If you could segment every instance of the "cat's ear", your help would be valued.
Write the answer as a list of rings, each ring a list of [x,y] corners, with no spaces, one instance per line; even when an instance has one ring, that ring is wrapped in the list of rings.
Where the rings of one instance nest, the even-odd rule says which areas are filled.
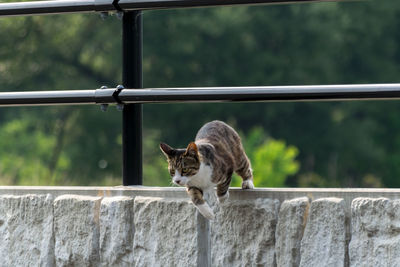
[[[174,152],[174,149],[168,145],[164,143],[160,143],[160,148],[164,155],[168,158],[172,156],[173,156]]]
[[[189,144],[186,149],[185,155],[197,156],[198,152],[198,150],[197,145],[193,142],[189,143]]]

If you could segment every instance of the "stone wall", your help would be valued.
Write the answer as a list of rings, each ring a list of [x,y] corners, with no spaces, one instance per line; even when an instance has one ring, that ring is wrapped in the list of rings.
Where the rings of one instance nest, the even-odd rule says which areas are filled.
[[[319,266],[400,266],[400,199],[400,190],[286,189],[258,189],[244,192],[238,189],[231,189],[231,199],[220,205],[210,196],[208,200],[217,215],[214,221],[208,221],[201,216],[187,198],[182,188],[115,187],[111,188],[23,187],[0,187],[0,266]]]

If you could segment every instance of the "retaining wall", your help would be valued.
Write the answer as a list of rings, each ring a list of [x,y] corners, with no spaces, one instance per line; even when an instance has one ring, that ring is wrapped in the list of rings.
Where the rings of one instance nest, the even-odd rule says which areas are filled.
[[[216,214],[215,220],[210,222],[203,218],[189,201],[183,188],[113,187],[0,187],[0,266],[319,266],[400,266],[400,190],[356,189],[259,189],[244,191],[237,189],[230,189],[230,199],[221,205],[217,204],[214,196],[209,196],[208,200]]]

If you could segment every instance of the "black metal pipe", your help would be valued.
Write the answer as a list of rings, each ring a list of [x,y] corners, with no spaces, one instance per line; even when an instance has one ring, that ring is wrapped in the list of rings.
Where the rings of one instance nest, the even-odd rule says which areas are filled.
[[[38,1],[20,2],[0,3],[0,16],[10,16],[33,15],[59,14],[64,13],[72,13],[91,12],[95,11],[95,0],[58,0],[56,1]]]
[[[118,11],[113,4],[114,0],[52,0],[48,1],[32,1],[20,2],[0,3],[0,16],[20,16],[56,14],[69,13],[96,12]],[[343,0],[120,0],[117,5],[124,10],[122,11],[139,10],[166,9],[181,8],[202,7],[228,5],[260,5],[286,3],[303,3],[316,2],[339,1],[345,1]]]
[[[400,84],[363,84],[359,85],[329,85],[295,86],[222,87],[184,88],[165,88],[143,89],[125,89],[120,92],[118,96],[118,102],[114,97],[116,88],[89,90],[45,91],[0,92],[0,106],[74,105],[83,104],[117,104],[120,102],[127,104],[163,103],[214,102],[231,102],[235,101],[242,102],[269,102],[274,101],[278,102],[293,101],[332,101],[355,100],[396,100],[400,99]],[[134,85],[141,88],[141,75],[131,81],[127,80],[128,83],[136,81],[140,83]],[[131,76],[126,73],[126,80]],[[136,69],[141,66],[137,65]]]
[[[123,132],[122,136],[123,152],[123,185],[140,185],[143,183],[142,176],[142,104],[126,104],[123,110]],[[133,11],[129,12],[125,12],[123,18],[123,86],[130,88],[142,88],[142,15],[141,11]],[[131,89],[124,90],[125,91],[136,91]]]
[[[15,92],[0,92],[0,106],[23,106],[46,105],[64,105],[87,104],[96,104],[96,90],[72,90],[68,91],[37,91]],[[104,97],[101,101],[106,101],[111,100]],[[98,99],[100,102],[100,98]]]
[[[135,90],[136,91],[126,90],[122,91],[119,97],[125,103],[163,103],[186,102],[229,102],[233,101],[248,102],[253,102],[257,101],[261,102],[276,101],[280,102],[285,101],[314,101],[359,100],[400,99],[400,84],[366,84],[364,85],[326,85],[304,86],[275,86],[253,87],[219,87],[197,88],[163,88]]]

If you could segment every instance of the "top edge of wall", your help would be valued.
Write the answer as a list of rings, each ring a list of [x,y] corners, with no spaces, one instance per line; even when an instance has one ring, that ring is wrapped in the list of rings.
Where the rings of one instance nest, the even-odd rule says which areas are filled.
[[[281,203],[285,200],[301,197],[307,197],[312,200],[329,197],[334,197],[343,198],[348,205],[354,199],[360,197],[367,197],[374,198],[383,197],[391,199],[400,199],[400,189],[366,188],[258,188],[251,190],[243,190],[239,188],[230,188],[230,198],[234,200],[249,200],[259,198],[265,198],[278,199]],[[158,187],[136,186],[0,186],[0,195],[51,194],[55,196],[66,194],[71,194],[110,197],[115,196],[145,196],[169,198],[188,198],[184,188],[180,187]]]

